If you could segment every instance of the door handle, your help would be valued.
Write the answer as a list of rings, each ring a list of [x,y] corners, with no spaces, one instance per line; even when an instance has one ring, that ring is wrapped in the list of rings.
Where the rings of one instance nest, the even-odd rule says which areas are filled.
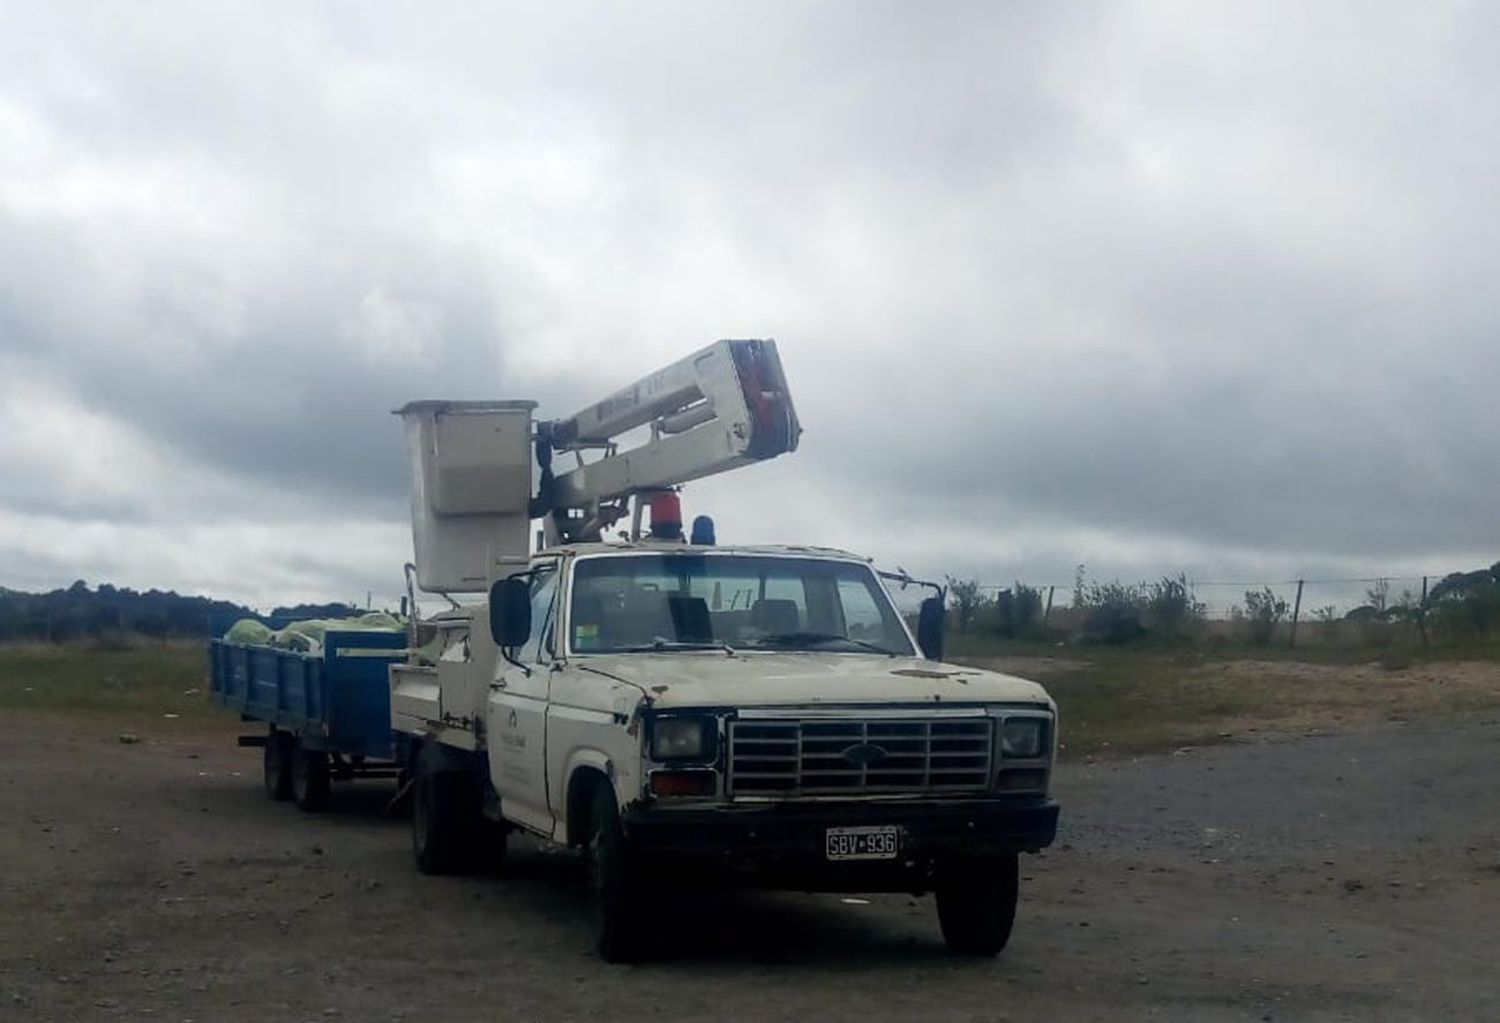
[[[490,690],[502,690],[507,688],[507,683],[504,679],[490,682]]]

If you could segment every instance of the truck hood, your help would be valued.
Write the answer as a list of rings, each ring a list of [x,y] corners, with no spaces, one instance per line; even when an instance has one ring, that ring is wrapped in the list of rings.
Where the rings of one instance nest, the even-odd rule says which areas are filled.
[[[698,707],[805,706],[862,703],[1020,703],[1054,707],[1041,685],[1005,674],[915,658],[820,652],[738,652],[733,656],[714,650],[583,656],[573,664],[641,687],[657,707]]]

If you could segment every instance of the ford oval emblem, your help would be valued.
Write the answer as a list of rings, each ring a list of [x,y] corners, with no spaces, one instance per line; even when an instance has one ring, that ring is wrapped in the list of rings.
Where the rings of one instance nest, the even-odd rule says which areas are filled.
[[[870,767],[884,760],[888,755],[887,751],[882,747],[869,743],[862,743],[850,747],[842,751],[842,757],[851,763],[861,767]]]

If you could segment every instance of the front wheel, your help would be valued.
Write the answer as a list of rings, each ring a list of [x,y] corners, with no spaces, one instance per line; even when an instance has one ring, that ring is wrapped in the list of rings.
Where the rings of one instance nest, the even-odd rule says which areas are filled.
[[[639,877],[632,863],[629,848],[621,827],[613,790],[608,784],[600,783],[595,790],[591,812],[588,857],[595,940],[599,954],[606,962],[621,963],[637,961],[643,956]]]
[[[949,865],[941,871],[936,890],[937,909],[943,935],[950,951],[961,955],[994,956],[1005,947],[1012,932],[1018,895],[1018,862],[1015,854]]]

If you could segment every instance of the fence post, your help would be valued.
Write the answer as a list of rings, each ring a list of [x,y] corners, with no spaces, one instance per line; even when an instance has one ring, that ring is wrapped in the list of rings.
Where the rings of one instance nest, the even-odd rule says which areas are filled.
[[[1428,578],[1425,574],[1422,578],[1421,597],[1416,614],[1416,618],[1421,642],[1425,648],[1429,643],[1426,622],[1428,587]]]
[[[1297,582],[1297,587],[1290,629],[1289,647],[1295,647],[1296,635],[1300,613],[1300,606],[1303,594],[1304,580],[1300,579]]]
[[[1043,624],[1046,624],[1050,616],[1050,612],[1052,608],[1055,586],[1049,586],[1043,618]],[[1425,581],[1424,583],[1424,596],[1425,594]]]

